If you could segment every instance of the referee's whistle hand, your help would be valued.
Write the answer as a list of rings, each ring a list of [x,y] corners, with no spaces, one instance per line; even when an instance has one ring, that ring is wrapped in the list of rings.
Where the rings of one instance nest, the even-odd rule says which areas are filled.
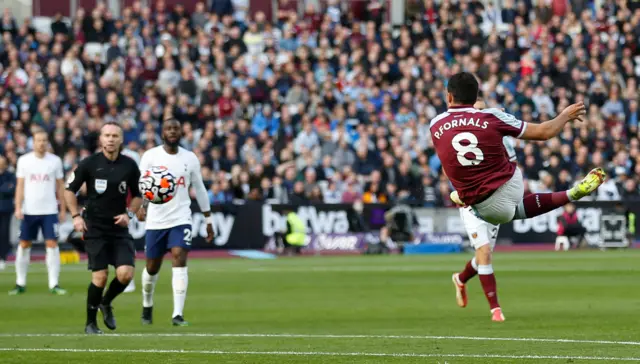
[[[76,216],[73,220],[73,222],[74,230],[78,232],[83,233],[87,231],[86,223],[85,223],[84,219],[80,216]]]
[[[123,227],[127,227],[129,223],[129,218],[127,214],[121,214],[114,217],[114,223],[119,226]]]

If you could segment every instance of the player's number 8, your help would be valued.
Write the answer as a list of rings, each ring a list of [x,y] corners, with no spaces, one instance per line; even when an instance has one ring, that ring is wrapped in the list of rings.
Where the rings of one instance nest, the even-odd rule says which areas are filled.
[[[483,151],[477,148],[478,142],[477,137],[473,134],[469,132],[464,132],[456,135],[452,140],[452,144],[453,148],[457,151],[457,158],[462,166],[468,166],[477,165],[484,160],[484,156]],[[469,154],[473,155],[473,159],[469,159],[464,155]],[[466,145],[462,145],[460,141],[466,141],[469,143]]]

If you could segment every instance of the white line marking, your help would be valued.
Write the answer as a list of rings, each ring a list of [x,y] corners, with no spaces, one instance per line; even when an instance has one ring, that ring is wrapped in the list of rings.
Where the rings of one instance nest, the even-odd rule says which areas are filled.
[[[246,338],[305,338],[328,339],[403,339],[426,340],[457,340],[480,341],[505,341],[524,342],[557,343],[593,344],[614,345],[621,345],[640,346],[640,342],[632,341],[585,340],[575,339],[532,338],[484,337],[456,336],[432,336],[410,335],[348,335],[326,334],[263,334],[257,333],[253,334],[217,333],[125,333],[121,334],[104,334],[99,337],[121,337],[130,338],[139,337],[143,338],[152,337],[217,337]],[[12,337],[16,338],[23,337],[89,337],[85,334],[65,333],[0,333],[0,337]]]
[[[547,355],[505,355],[483,354],[456,354],[386,353],[348,352],[307,352],[285,351],[233,351],[211,350],[166,350],[144,349],[80,349],[58,348],[0,348],[0,351],[9,352],[52,352],[75,353],[129,353],[176,354],[196,354],[219,355],[264,355],[287,356],[352,356],[375,357],[410,357],[433,358],[486,358],[509,359],[582,360],[611,361],[640,361],[639,357],[609,357],[587,356],[569,356]]]

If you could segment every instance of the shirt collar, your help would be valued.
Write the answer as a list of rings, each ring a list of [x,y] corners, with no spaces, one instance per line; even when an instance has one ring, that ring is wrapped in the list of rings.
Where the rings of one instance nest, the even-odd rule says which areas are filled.
[[[107,158],[103,151],[100,152],[101,156],[106,163],[111,164],[118,162],[118,161],[121,157],[121,153],[118,153],[116,160],[113,160],[113,161]]]
[[[457,106],[452,106],[448,108],[448,112],[465,112],[478,110],[471,105],[455,105]]]

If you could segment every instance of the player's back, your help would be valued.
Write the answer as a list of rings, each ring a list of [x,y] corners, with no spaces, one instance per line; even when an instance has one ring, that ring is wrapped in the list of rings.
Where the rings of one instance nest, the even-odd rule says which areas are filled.
[[[437,116],[430,122],[430,129],[434,145],[445,172],[458,193],[462,201],[469,205],[477,204],[490,195],[512,177],[516,167],[509,160],[503,140],[504,136],[520,137],[525,129],[527,124],[497,109],[488,109],[480,110],[470,107],[452,107],[448,111]]]
[[[18,161],[16,174],[17,178],[24,178],[24,193],[25,199],[23,208],[23,212],[28,215],[42,215],[57,214],[58,210],[58,205],[56,195],[56,179],[63,179],[63,169],[61,159],[56,155],[46,152],[42,158],[38,157],[33,151],[20,157]]]
[[[200,168],[198,160],[194,153],[180,147],[177,154],[170,154],[165,151],[163,146],[159,146],[146,151],[142,157],[140,164],[140,168],[143,172],[152,167],[161,166],[166,167],[171,174],[175,177],[176,183],[176,192],[174,198],[169,202],[162,204],[150,204],[147,210],[146,225],[146,229],[166,229],[180,225],[191,224],[191,199],[189,195],[189,189],[192,179],[192,173],[195,171],[200,174]]]

